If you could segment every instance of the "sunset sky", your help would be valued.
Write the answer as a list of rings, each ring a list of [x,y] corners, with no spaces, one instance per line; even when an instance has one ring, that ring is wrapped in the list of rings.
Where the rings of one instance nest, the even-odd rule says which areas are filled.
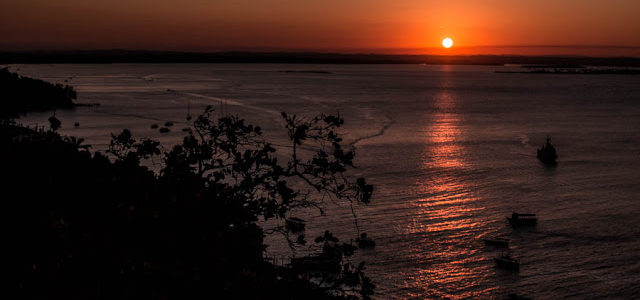
[[[164,0],[0,0],[0,50],[127,49],[199,51],[240,50],[292,50],[444,54],[528,54],[629,55],[640,56],[640,0],[476,0],[470,1],[398,0]],[[453,38],[454,47],[446,49],[441,48],[441,40],[446,37]]]

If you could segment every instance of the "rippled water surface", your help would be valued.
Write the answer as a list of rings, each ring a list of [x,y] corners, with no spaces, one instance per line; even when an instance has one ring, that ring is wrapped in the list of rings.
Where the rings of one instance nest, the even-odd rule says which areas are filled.
[[[238,113],[265,129],[276,144],[282,143],[282,134],[272,132],[281,126],[279,111],[310,115],[317,113],[338,113],[346,119],[346,142],[356,146],[358,171],[377,186],[371,206],[358,208],[361,228],[375,238],[377,248],[361,252],[360,258],[368,262],[368,272],[377,284],[377,298],[501,298],[510,292],[535,298],[640,298],[640,92],[640,76],[600,75],[506,74],[493,73],[506,67],[390,65],[222,65],[208,64],[182,65],[115,65],[18,65],[10,67],[23,74],[74,85],[79,92],[79,103],[101,103],[96,106],[56,112],[63,123],[62,133],[83,137],[99,151],[107,145],[110,133],[128,127],[136,135],[156,138],[168,144],[179,142],[187,113],[195,114],[210,103],[221,111]],[[497,269],[491,259],[501,252],[483,247],[483,237],[503,236],[511,239],[511,254],[522,260],[519,274]],[[327,218],[317,218],[311,230],[331,229],[340,237],[348,239],[354,232],[348,208],[329,209]],[[551,135],[560,157],[556,168],[546,168],[535,159],[535,150],[543,143],[546,135]],[[539,214],[539,225],[534,229],[514,230],[506,225],[505,217],[515,211]],[[24,124],[44,124],[49,113],[30,114],[21,120]],[[177,123],[171,133],[162,135],[149,126],[170,121]],[[286,247],[276,244],[269,248],[274,255],[284,255]],[[326,71],[330,72],[280,72],[285,71]],[[78,129],[71,125],[78,120]]]

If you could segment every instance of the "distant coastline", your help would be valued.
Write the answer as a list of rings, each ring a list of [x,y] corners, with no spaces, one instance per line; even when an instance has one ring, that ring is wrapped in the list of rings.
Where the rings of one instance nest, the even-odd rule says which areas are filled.
[[[528,74],[552,74],[593,75],[640,75],[640,69],[628,69],[624,68],[614,69],[609,68],[603,69],[576,68],[538,68],[536,69],[530,69],[519,71],[494,71],[494,73],[505,73]]]
[[[172,52],[119,50],[97,50],[95,51],[43,51],[21,52],[0,52],[0,64],[84,63],[96,63],[100,64],[119,63],[270,63],[293,64],[419,64],[442,65],[502,65],[513,64],[536,65],[577,65],[623,67],[640,67],[640,57],[597,57],[575,56],[533,56],[511,55],[407,55],[385,54],[353,54],[302,52],[213,52],[209,53],[195,52]]]

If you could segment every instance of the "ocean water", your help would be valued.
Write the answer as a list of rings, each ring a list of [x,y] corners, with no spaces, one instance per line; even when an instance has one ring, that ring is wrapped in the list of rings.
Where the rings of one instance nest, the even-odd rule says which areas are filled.
[[[353,65],[199,64],[160,65],[115,64],[111,65],[12,65],[11,69],[25,75],[73,85],[79,93],[78,103],[99,105],[55,113],[63,121],[62,133],[82,137],[97,150],[105,150],[111,133],[127,127],[137,136],[156,138],[168,145],[180,142],[186,114],[194,115],[210,104],[221,113],[237,113],[261,127],[277,145],[284,145],[280,110],[308,117],[317,113],[338,113],[346,120],[344,141],[357,149],[356,174],[366,176],[376,189],[372,204],[356,208],[360,227],[378,243],[375,249],[362,251],[356,259],[367,260],[367,271],[377,285],[376,298],[502,298],[511,292],[539,299],[568,298],[640,298],[640,76],[607,75],[504,74],[493,72],[509,68],[496,66]],[[329,209],[326,217],[310,215],[312,232],[329,229],[347,241],[354,231],[352,216],[346,206]],[[521,272],[515,273],[496,268],[492,260],[501,252],[484,246],[482,239],[494,236],[511,238],[510,253],[521,260]],[[549,134],[560,155],[557,167],[544,167],[534,155]],[[536,228],[513,230],[504,219],[513,212],[536,213],[540,220]],[[30,114],[19,120],[26,125],[45,124],[50,112]],[[273,240],[268,252],[275,256],[287,255],[288,247]],[[163,135],[149,126],[168,121],[175,122],[171,132]]]

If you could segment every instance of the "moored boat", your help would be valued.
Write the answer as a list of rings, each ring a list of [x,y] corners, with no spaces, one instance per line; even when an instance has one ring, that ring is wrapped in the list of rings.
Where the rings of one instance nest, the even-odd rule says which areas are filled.
[[[550,137],[548,136],[547,135],[546,144],[541,147],[541,148],[537,150],[537,158],[544,163],[548,165],[555,165],[556,163],[557,156],[555,147],[550,143]]]
[[[287,230],[293,233],[297,233],[302,232],[305,230],[305,226],[306,222],[303,220],[299,218],[295,217],[290,217],[285,220],[285,222]]]
[[[535,226],[537,223],[537,218],[536,214],[522,214],[516,213],[514,212],[511,217],[512,218],[507,217],[507,219],[513,228],[520,227]]]
[[[501,256],[493,259],[498,267],[509,270],[515,271],[519,271],[520,261],[508,255],[503,255]]]
[[[484,239],[484,242],[486,246],[490,246],[499,247],[508,248],[509,244],[509,239],[496,237],[497,238],[492,238]]]
[[[359,238],[356,238],[356,244],[357,242],[359,248],[363,249],[367,249],[374,248],[375,246],[375,241],[372,240],[374,239],[369,238],[366,233],[362,233]]]

